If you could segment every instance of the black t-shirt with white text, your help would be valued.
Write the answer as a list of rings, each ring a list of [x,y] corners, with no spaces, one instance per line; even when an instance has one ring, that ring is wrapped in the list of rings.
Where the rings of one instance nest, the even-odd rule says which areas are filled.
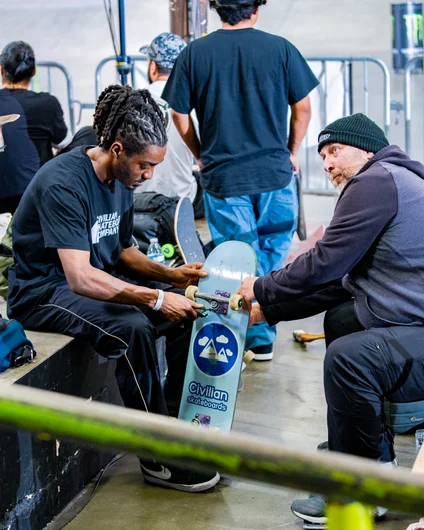
[[[203,165],[201,180],[203,188],[212,195],[220,198],[272,191],[286,186],[291,178],[292,172],[287,145],[287,125],[288,107],[304,99],[319,83],[306,62],[295,46],[283,38],[251,28],[238,30],[219,30],[192,42],[180,53],[162,96],[177,113],[188,114],[195,108],[199,122],[201,143],[201,158]]]
[[[15,265],[9,270],[8,313],[11,317],[16,318],[35,308],[37,304],[49,298],[55,288],[66,283],[66,278],[56,249],[72,249],[90,252],[90,262],[93,267],[109,272],[114,269],[124,248],[132,247],[133,213],[133,191],[128,189],[117,180],[111,185],[101,182],[95,173],[92,162],[86,153],[87,146],[77,148],[50,161],[39,170],[24,194],[14,218],[12,230]]]

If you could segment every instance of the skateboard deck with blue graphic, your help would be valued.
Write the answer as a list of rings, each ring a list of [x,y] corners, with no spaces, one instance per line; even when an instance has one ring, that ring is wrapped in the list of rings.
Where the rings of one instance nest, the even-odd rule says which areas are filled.
[[[181,197],[177,204],[174,220],[174,231],[179,250],[183,259],[186,264],[197,262],[204,263],[205,261],[205,257],[203,249],[196,230],[193,206],[189,198],[187,197]]]
[[[209,276],[200,279],[198,287],[189,287],[186,292],[186,296],[202,304],[205,308],[201,317],[194,322],[192,331],[179,418],[207,428],[216,428],[228,433],[232,426],[249,318],[249,313],[244,308],[244,300],[236,294],[244,278],[256,275],[257,263],[255,251],[247,244],[236,241],[228,241],[216,247],[206,259],[204,267]]]

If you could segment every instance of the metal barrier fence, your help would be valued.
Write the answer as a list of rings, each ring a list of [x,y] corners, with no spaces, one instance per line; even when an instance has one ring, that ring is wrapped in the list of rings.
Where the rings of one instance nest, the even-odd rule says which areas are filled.
[[[61,64],[56,62],[50,61],[40,61],[36,63],[38,72],[42,69],[47,69],[47,91],[50,93],[55,93],[52,89],[52,70],[57,70],[61,72],[64,76],[66,84],[66,98],[69,116],[69,120],[70,130],[72,134],[75,134],[75,124],[74,105],[79,102],[74,100],[72,79],[70,74],[66,68]],[[33,89],[35,82],[33,78],[31,85]]]
[[[329,80],[328,71],[331,65],[339,65],[342,85],[338,95],[340,111],[338,117],[352,114],[359,102],[358,91],[353,87],[357,82],[354,78],[354,65],[362,65],[362,111],[368,115],[370,108],[369,65],[374,63],[380,70],[383,77],[383,84],[382,113],[386,135],[390,134],[390,75],[387,66],[379,58],[366,57],[305,57],[313,67],[318,65],[319,70],[316,74],[320,82],[318,89],[319,98],[318,111],[320,122],[323,128],[329,121],[329,116],[335,105],[334,101],[329,101]],[[306,136],[301,157],[304,176],[303,188],[306,193],[333,194],[337,193],[332,188],[322,170],[322,165],[316,152],[316,141],[317,133],[313,133],[310,126]],[[72,79],[67,69],[59,63],[50,61],[42,61],[36,64],[39,69],[47,69],[47,91],[54,94],[52,79],[52,71],[56,70],[63,74],[66,84],[66,98],[71,133],[75,134],[75,127],[81,119],[81,114],[84,109],[95,109],[95,103],[84,103],[74,99]],[[407,151],[410,152],[411,124],[411,70],[418,57],[409,61],[405,73],[405,128]],[[137,89],[141,84],[140,80],[144,86],[148,86],[148,78],[145,67],[147,60],[145,56],[135,55],[131,57],[131,68],[130,73],[132,86]],[[95,72],[95,93],[97,99],[102,90],[102,75],[105,67],[111,63],[116,63],[116,56],[111,56],[103,59],[97,66]],[[315,145],[312,149],[308,145]],[[143,67],[139,68],[140,63]]]
[[[390,132],[390,89],[390,73],[385,63],[377,58],[365,56],[363,57],[305,57],[313,69],[318,65],[320,69],[316,74],[320,82],[318,89],[319,98],[318,109],[313,109],[314,114],[318,114],[321,127],[315,133],[311,133],[311,124],[305,139],[302,158],[304,179],[303,185],[305,193],[333,194],[338,193],[332,187],[322,170],[322,165],[316,153],[316,138],[320,130],[331,121],[337,117],[347,116],[357,112],[356,107],[361,106],[360,111],[368,116],[370,109],[370,101],[369,64],[375,64],[381,72],[383,83],[383,92],[382,105],[379,110],[383,117],[384,129],[387,136]],[[329,101],[329,86],[328,71],[330,66],[340,66],[339,78],[341,82],[337,88],[338,92],[336,97],[337,101]],[[354,65],[362,66],[362,101],[360,101],[359,90],[355,90],[355,85],[358,81],[354,77],[358,72],[354,69]],[[311,134],[314,134],[313,141],[309,142]],[[333,118],[328,118],[333,110]],[[310,149],[310,145],[314,145],[314,149]],[[336,109],[336,116],[334,116],[334,109]]]
[[[138,79],[137,74],[145,80],[147,86],[149,83],[147,75],[144,71],[137,68],[137,62],[146,64],[148,59],[144,56],[135,55],[130,57],[131,63],[131,68],[130,72],[131,80],[131,86],[134,88],[138,88]],[[97,66],[95,72],[95,88],[96,100],[102,91],[102,87],[101,80],[102,72],[106,64],[113,62],[116,63],[116,56],[110,56],[103,59]]]
[[[405,129],[405,149],[407,154],[411,156],[412,146],[412,115],[411,76],[416,62],[424,58],[424,54],[420,54],[415,57],[411,58],[407,63],[405,67],[404,76],[404,103],[403,107],[404,111]]]

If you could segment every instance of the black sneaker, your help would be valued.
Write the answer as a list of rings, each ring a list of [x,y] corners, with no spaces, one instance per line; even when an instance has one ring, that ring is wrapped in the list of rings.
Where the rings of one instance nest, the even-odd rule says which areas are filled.
[[[321,442],[317,447],[317,450],[320,451],[327,451],[329,450],[329,446],[328,441],[323,441],[325,442]]]
[[[251,348],[251,350],[255,355],[254,360],[257,361],[269,361],[273,359],[273,347],[272,343],[267,345],[254,347],[255,348]]]
[[[309,523],[320,525],[325,525],[327,522],[325,515],[326,502],[323,496],[317,495],[311,495],[306,499],[295,500],[291,506],[292,513],[297,517]]]
[[[193,493],[205,491],[215,486],[220,481],[220,475],[216,472],[199,471],[195,469],[187,467],[180,467],[173,465],[161,465],[152,460],[140,460],[140,465],[144,478],[147,483],[186,492],[191,492]]]

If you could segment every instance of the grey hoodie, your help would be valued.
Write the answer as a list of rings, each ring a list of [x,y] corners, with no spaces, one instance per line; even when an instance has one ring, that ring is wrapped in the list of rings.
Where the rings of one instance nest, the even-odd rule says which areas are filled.
[[[257,280],[254,290],[256,298],[264,308],[265,314],[271,321],[271,307],[275,304],[308,295],[337,280],[342,280],[343,285],[354,297],[357,317],[365,328],[399,325],[424,325],[424,238],[422,232],[424,225],[424,165],[412,160],[396,146],[388,146],[377,153],[345,187],[337,203],[333,218],[322,240],[317,243],[314,249],[300,256],[290,265]]]

